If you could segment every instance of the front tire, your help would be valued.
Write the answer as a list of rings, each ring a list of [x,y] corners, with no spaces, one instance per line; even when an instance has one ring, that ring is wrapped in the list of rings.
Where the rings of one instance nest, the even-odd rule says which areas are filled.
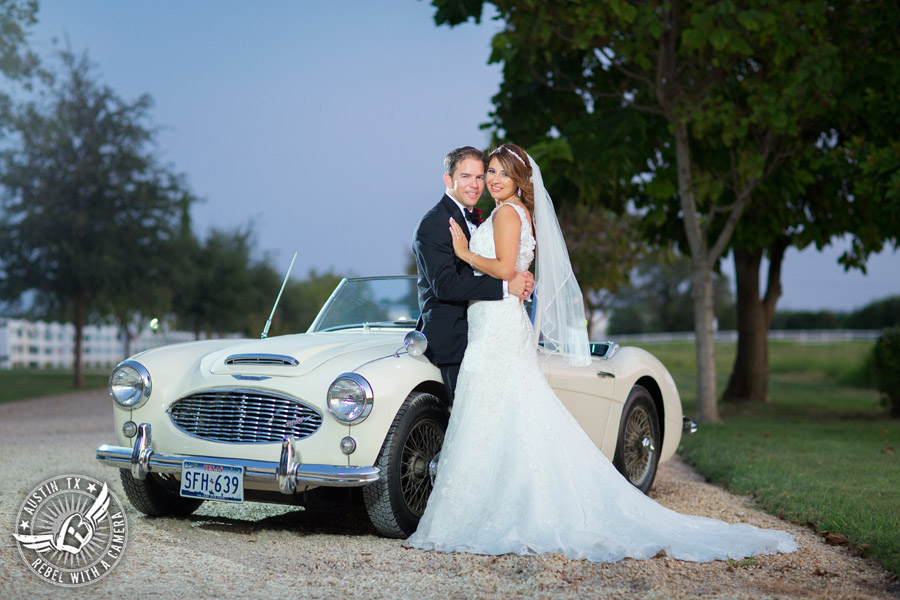
[[[364,487],[362,491],[367,512],[372,523],[381,535],[393,538],[405,538],[415,532],[432,489],[428,465],[441,448],[449,419],[448,412],[443,402],[434,395],[421,392],[412,392],[406,399],[394,419],[375,464],[381,471],[381,477],[375,482]]]
[[[142,480],[134,479],[129,469],[120,469],[121,480],[127,497],[137,510],[151,517],[168,516],[174,515],[183,516],[192,514],[204,501],[183,497],[179,494],[180,482],[172,476],[150,473]]]
[[[613,462],[615,466],[629,482],[645,494],[650,490],[655,479],[662,442],[656,406],[649,392],[643,386],[635,385],[629,395],[624,408]]]

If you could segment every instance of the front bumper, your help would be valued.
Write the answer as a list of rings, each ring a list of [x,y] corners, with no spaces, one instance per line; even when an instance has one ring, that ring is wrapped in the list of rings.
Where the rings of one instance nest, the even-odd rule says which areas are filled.
[[[133,448],[107,445],[97,447],[96,458],[102,465],[118,468],[130,468],[133,477],[142,481],[149,472],[164,474],[181,474],[183,461],[205,462],[243,467],[245,481],[276,484],[282,493],[293,494],[298,485],[338,487],[353,487],[366,485],[380,479],[380,469],[376,467],[346,467],[330,465],[304,464],[297,462],[292,438],[283,440],[279,462],[185,455],[164,455],[151,450],[151,426],[144,422],[139,427]]]

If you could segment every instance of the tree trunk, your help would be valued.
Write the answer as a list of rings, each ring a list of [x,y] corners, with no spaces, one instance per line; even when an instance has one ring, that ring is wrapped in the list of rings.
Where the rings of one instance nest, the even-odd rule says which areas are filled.
[[[734,249],[737,296],[737,329],[738,333],[737,350],[733,369],[723,396],[723,401],[732,402],[768,402],[768,322],[765,309],[759,293],[759,269],[763,253],[762,249],[754,250]]]
[[[722,421],[717,408],[714,334],[712,323],[714,318],[712,272],[705,264],[695,265],[692,280],[693,285],[692,294],[694,302],[695,332],[695,342],[697,365],[697,399],[695,419],[698,423],[718,423]]]
[[[82,350],[83,330],[85,319],[85,299],[83,293],[78,293],[75,298],[74,307],[75,342],[74,357],[74,388],[84,388],[84,377],[82,365]]]
[[[594,303],[590,300],[589,291],[581,287],[584,305],[586,310],[586,315],[587,329],[589,340],[591,339],[591,335],[593,323],[593,316],[595,309]]]
[[[785,236],[775,242],[769,250],[770,260],[766,295],[760,298],[759,272],[763,251],[759,249],[754,251],[734,249],[737,295],[737,324],[738,334],[737,351],[732,372],[722,400],[732,402],[768,402],[769,365],[768,360],[768,333],[777,300],[781,294],[780,273],[784,255],[789,239]]]
[[[675,138],[678,186],[681,201],[685,230],[691,252],[695,331],[695,342],[697,365],[697,399],[695,420],[699,423],[721,423],[717,407],[713,321],[714,316],[713,301],[712,267],[721,249],[709,250],[705,233],[698,221],[691,171],[692,166],[687,127],[683,122],[675,126]],[[716,247],[722,247],[723,243],[717,243]]]
[[[131,337],[130,330],[127,324],[127,321],[123,319],[122,321],[121,330],[124,337],[124,342],[123,346],[124,350],[124,358],[126,359],[131,356],[131,343],[132,339]]]

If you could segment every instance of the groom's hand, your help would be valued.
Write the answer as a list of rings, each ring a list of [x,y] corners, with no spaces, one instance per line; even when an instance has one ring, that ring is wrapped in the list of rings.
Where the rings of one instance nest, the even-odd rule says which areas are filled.
[[[524,272],[516,272],[508,283],[508,289],[509,293],[522,300],[527,299],[532,293],[534,286],[534,278],[531,272],[526,271]]]

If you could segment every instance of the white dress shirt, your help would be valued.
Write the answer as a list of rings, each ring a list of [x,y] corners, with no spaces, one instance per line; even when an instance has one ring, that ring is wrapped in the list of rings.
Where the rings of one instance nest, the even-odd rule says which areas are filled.
[[[454,197],[448,188],[445,193],[459,208],[462,213],[464,217],[472,211],[462,204]],[[477,228],[475,224],[468,220],[468,218],[465,218],[464,221],[469,230],[470,237],[474,232]]]

